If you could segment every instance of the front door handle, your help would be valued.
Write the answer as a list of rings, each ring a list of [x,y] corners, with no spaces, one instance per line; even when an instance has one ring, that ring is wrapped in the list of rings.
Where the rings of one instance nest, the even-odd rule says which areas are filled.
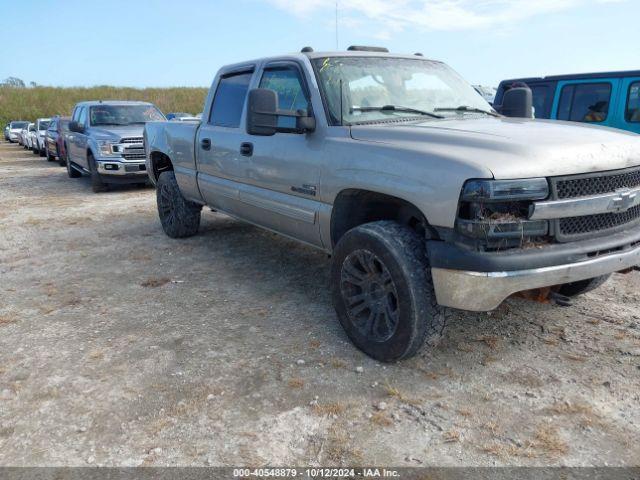
[[[240,147],[240,151],[241,155],[249,157],[252,156],[253,152],[253,144],[249,142],[243,142]]]
[[[201,148],[204,150],[210,150],[211,146],[211,140],[208,138],[203,138],[201,141]]]

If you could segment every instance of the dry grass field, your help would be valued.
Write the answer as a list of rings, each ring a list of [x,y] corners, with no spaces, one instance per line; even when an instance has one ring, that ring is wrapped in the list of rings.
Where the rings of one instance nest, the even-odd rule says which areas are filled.
[[[133,100],[148,101],[154,103],[164,112],[185,112],[196,114],[201,112],[208,88],[150,88],[140,89],[119,87],[101,86],[85,88],[34,87],[30,88],[19,88],[4,86],[0,86],[0,126],[4,127],[6,123],[12,120],[29,120],[56,115],[70,115],[74,105],[80,101],[91,100]]]
[[[205,211],[199,236],[177,241],[164,236],[157,219],[154,190],[128,187],[93,195],[88,178],[68,179],[65,169],[12,145],[1,144],[0,153],[0,466],[269,465],[491,466],[498,465],[638,466],[640,462],[640,272],[618,275],[568,308],[513,298],[491,314],[456,314],[440,346],[424,349],[415,359],[384,366],[361,354],[348,342],[334,314],[329,293],[329,259],[322,253],[219,214]]]

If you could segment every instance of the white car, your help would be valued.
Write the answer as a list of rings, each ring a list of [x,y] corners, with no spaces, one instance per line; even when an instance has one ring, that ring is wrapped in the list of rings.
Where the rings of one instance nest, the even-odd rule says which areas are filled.
[[[21,139],[20,144],[26,149],[31,150],[33,147],[33,137],[32,132],[35,132],[35,123],[30,123],[21,130]]]
[[[13,143],[16,142],[20,142],[20,137],[21,131],[26,125],[27,127],[29,122],[25,121],[12,121],[9,125],[9,142]]]
[[[36,120],[35,139],[32,150],[37,153],[41,156],[45,156],[45,135],[48,128],[50,124],[51,120],[50,118],[40,118]]]

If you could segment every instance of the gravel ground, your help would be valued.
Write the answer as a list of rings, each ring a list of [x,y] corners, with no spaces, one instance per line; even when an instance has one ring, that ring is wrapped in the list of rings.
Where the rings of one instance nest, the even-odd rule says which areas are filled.
[[[327,289],[329,261],[324,254],[218,214],[205,212],[199,236],[175,241],[164,236],[156,216],[154,190],[128,187],[93,195],[88,179],[68,179],[65,169],[5,142],[0,150],[0,465],[89,465],[298,465],[374,464],[384,466],[603,465],[636,466],[640,464],[640,274],[616,275],[602,288],[581,298],[570,308],[512,298],[491,314],[457,314],[440,346],[423,349],[418,357],[392,366],[378,364],[352,347],[337,322]]]

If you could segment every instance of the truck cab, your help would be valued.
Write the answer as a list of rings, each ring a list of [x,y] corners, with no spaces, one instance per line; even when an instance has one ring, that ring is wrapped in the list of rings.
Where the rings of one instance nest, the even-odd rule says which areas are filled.
[[[495,103],[499,105],[505,93],[514,85],[526,84],[532,90],[535,118],[580,122],[609,127],[640,133],[640,70],[633,71],[576,74],[504,80],[500,84],[496,96]]]

